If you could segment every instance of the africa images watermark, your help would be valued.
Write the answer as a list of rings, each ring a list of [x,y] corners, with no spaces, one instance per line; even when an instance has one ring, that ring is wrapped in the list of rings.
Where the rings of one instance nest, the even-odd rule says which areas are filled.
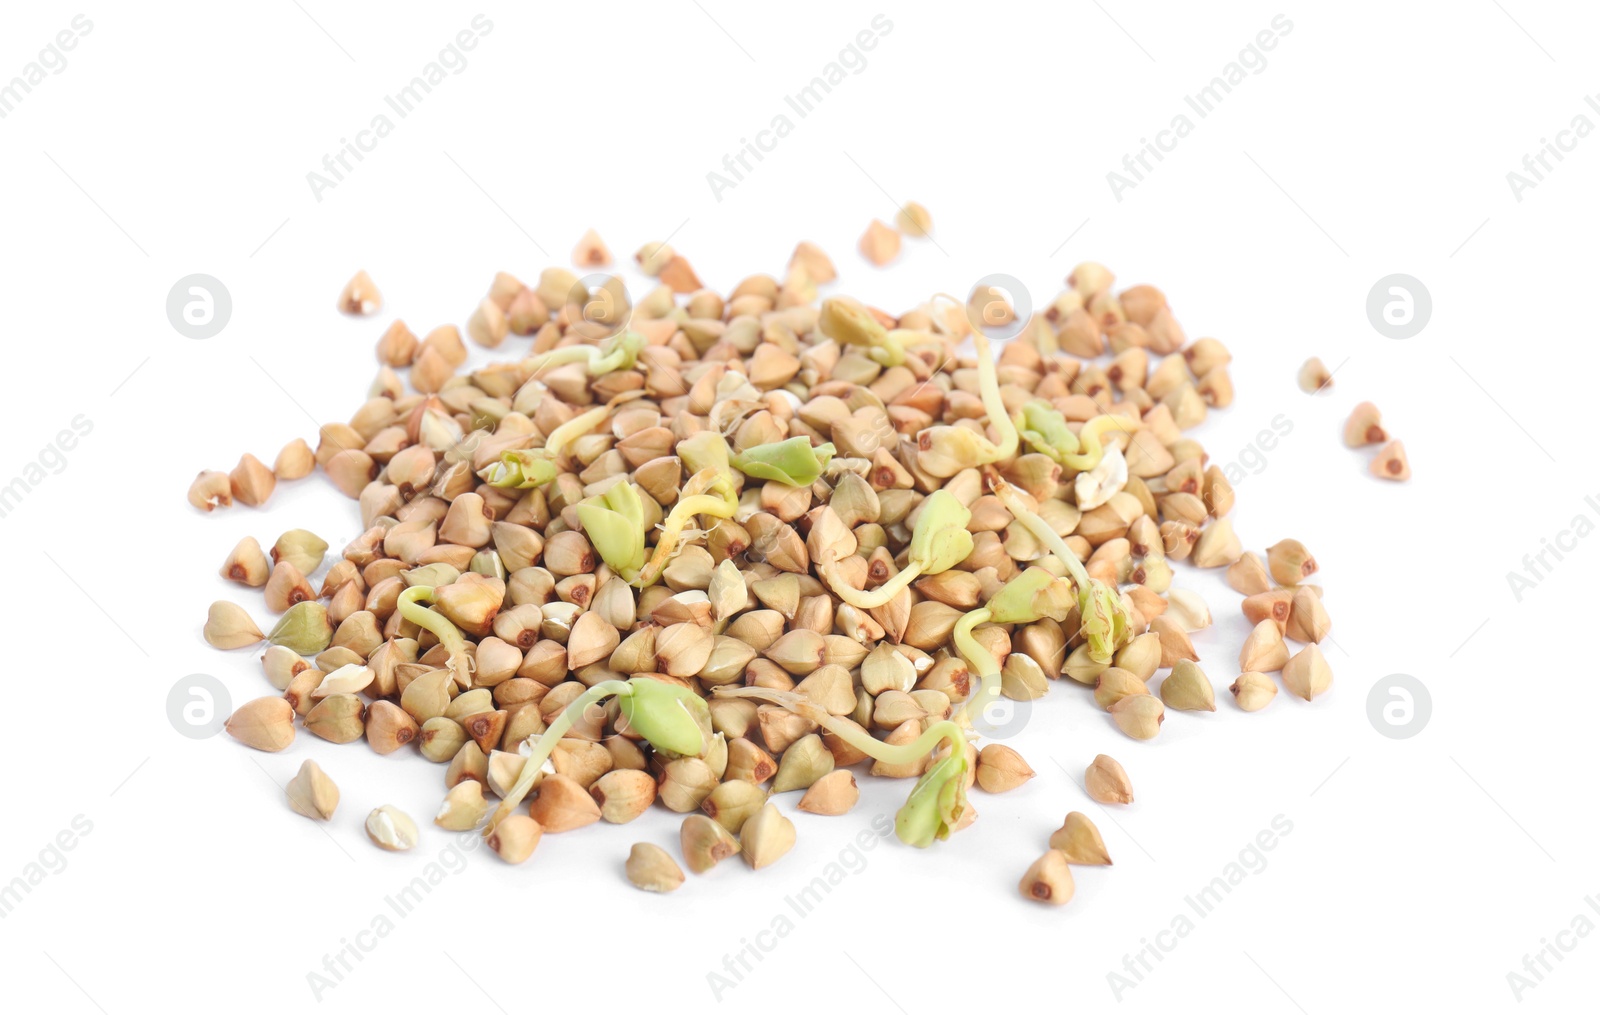
[[[1202,121],[1218,108],[1234,89],[1253,75],[1259,75],[1269,66],[1265,53],[1276,49],[1280,40],[1292,32],[1294,25],[1285,14],[1278,14],[1221,71],[1194,94],[1184,96],[1183,103]],[[1105,175],[1116,202],[1121,203],[1124,192],[1136,188],[1196,127],[1186,112],[1181,111],[1171,119],[1167,128],[1157,132],[1154,140],[1140,137],[1140,149],[1124,156],[1120,172],[1114,169]]]
[[[1294,829],[1293,821],[1278,813],[1269,823],[1238,851],[1236,859],[1225,864],[1218,875],[1192,895],[1184,897],[1185,907],[1171,917],[1168,927],[1154,934],[1153,939],[1141,938],[1141,947],[1133,953],[1124,955],[1122,968],[1107,971],[1106,978],[1115,999],[1120,1002],[1127,992],[1139,986],[1147,975],[1197,929],[1197,924],[1190,914],[1202,920],[1213,914],[1225,898],[1250,877],[1266,870],[1268,865],[1267,853],[1275,849]]]
[[[1508,971],[1506,979],[1515,999],[1520,1003],[1526,993],[1540,986],[1547,975],[1597,929],[1596,921],[1580,909],[1569,921],[1568,927],[1556,933],[1553,941],[1545,937],[1540,938],[1541,947],[1532,953],[1524,955],[1521,969]],[[1582,902],[1595,914],[1600,916],[1600,895],[1587,895]]]
[[[59,75],[67,69],[68,63],[65,53],[76,48],[80,39],[90,34],[95,26],[84,14],[77,14],[69,23],[69,28],[60,30],[47,46],[40,51],[35,59],[25,64],[19,74],[0,85],[0,120],[9,116],[35,88],[48,80],[47,75]]]
[[[878,814],[831,860],[824,864],[817,875],[795,892],[784,896],[784,907],[771,916],[767,926],[748,938],[741,938],[739,950],[723,956],[722,969],[707,971],[706,979],[716,1001],[722,1001],[727,993],[741,984],[749,973],[786,938],[797,929],[796,920],[804,920],[846,879],[865,870],[868,863],[867,854],[894,832],[894,823],[888,814]]]
[[[371,917],[366,926],[349,937],[341,938],[339,949],[324,955],[321,968],[309,970],[305,978],[314,998],[320,1003],[328,992],[339,986],[358,964],[398,927],[398,922],[411,916],[436,887],[452,876],[465,871],[471,853],[480,848],[483,839],[477,830],[469,830],[459,834],[422,867],[419,873],[399,889],[384,898],[384,906]]]
[[[420,73],[391,95],[385,95],[382,100],[398,119],[404,119],[414,112],[433,91],[450,77],[464,72],[468,65],[467,52],[476,48],[480,40],[492,32],[494,24],[486,15],[478,14],[471,19],[470,28],[459,31],[448,45],[439,51],[437,58],[424,66]],[[315,201],[322,202],[325,192],[336,188],[354,169],[351,159],[358,164],[378,147],[379,142],[394,130],[395,123],[386,112],[381,111],[372,117],[368,127],[357,132],[354,139],[340,138],[340,148],[322,158],[322,172],[314,170],[305,175]]]
[[[1221,465],[1224,476],[1232,486],[1237,487],[1249,476],[1258,475],[1265,471],[1269,463],[1268,455],[1278,447],[1281,440],[1294,432],[1294,422],[1281,412],[1270,421],[1270,429],[1262,429],[1241,450],[1236,459]]]
[[[1585,505],[1596,517],[1580,512],[1574,516],[1569,526],[1560,530],[1552,537],[1541,537],[1542,549],[1524,555],[1521,562],[1523,571],[1510,570],[1505,575],[1511,592],[1516,602],[1522,602],[1525,592],[1533,589],[1554,571],[1551,556],[1557,564],[1564,560],[1564,554],[1576,551],[1580,541],[1596,531],[1597,525],[1595,518],[1600,518],[1600,499],[1592,495],[1585,498]]]
[[[869,66],[865,53],[874,49],[894,28],[893,22],[880,12],[869,21],[870,28],[859,31],[851,42],[811,80],[794,94],[784,96],[784,104],[803,121],[850,75],[859,75]],[[721,203],[724,192],[735,188],[753,169],[750,159],[760,162],[778,146],[779,141],[791,134],[797,125],[785,112],[778,112],[771,120],[767,128],[757,131],[754,140],[741,136],[739,149],[723,157],[721,174],[714,169],[705,175],[715,200]]]
[[[80,439],[93,431],[94,423],[85,415],[79,414],[70,421],[70,429],[63,429],[29,462],[24,466],[20,473],[0,488],[0,518],[7,517],[17,509],[25,498],[51,475],[57,475],[64,471],[69,463],[67,455],[76,448]]]
[[[0,920],[8,918],[18,906],[52,875],[58,875],[68,867],[68,860],[65,854],[76,848],[81,839],[94,831],[93,822],[82,813],[73,817],[69,823],[38,851],[36,859],[30,861],[8,882],[0,883]]]
[[[1523,201],[1525,192],[1536,188],[1556,167],[1551,160],[1558,164],[1577,148],[1579,142],[1595,131],[1595,123],[1581,111],[1571,119],[1567,128],[1557,132],[1553,141],[1544,137],[1540,138],[1540,147],[1533,153],[1524,155],[1521,170],[1507,171],[1506,178],[1513,196],[1519,204]],[[1600,99],[1593,95],[1584,95],[1583,100],[1592,112],[1600,117]]]

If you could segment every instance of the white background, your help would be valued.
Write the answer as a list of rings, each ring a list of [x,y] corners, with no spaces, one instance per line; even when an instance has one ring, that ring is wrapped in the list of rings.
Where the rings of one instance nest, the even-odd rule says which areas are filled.
[[[1333,690],[1311,706],[1283,694],[1263,713],[1172,714],[1157,742],[1125,740],[1076,685],[1055,685],[1015,741],[1039,776],[1007,797],[977,796],[978,824],[927,852],[885,842],[720,1002],[763,1009],[1347,1012],[1359,1008],[1495,1011],[1518,1006],[1506,975],[1570,924],[1600,884],[1594,849],[1590,540],[1517,602],[1505,574],[1597,505],[1591,431],[1596,140],[1586,139],[1519,203],[1505,174],[1587,108],[1595,12],[1536,0],[1434,4],[939,4],[428,4],[271,0],[251,5],[10,5],[0,35],[0,81],[22,70],[81,10],[94,28],[0,124],[7,200],[0,204],[8,393],[1,483],[19,474],[78,413],[93,432],[0,525],[7,563],[7,808],[0,830],[0,882],[11,880],[79,814],[94,827],[0,924],[0,978],[10,1011],[283,1011],[319,1006],[307,979],[450,841],[428,822],[443,790],[438,767],[303,736],[281,756],[179,735],[166,719],[167,692],[188,673],[215,674],[238,702],[269,692],[252,652],[215,653],[199,637],[208,602],[234,593],[215,572],[236,539],[307,526],[339,546],[357,533],[356,508],[318,477],[280,488],[266,511],[192,512],[183,497],[190,478],[349,416],[376,370],[371,345],[394,315],[421,330],[466,319],[496,269],[532,279],[594,225],[620,256],[665,236],[724,292],[753,271],[780,273],[796,240],[818,241],[840,264],[842,290],[895,310],[997,271],[1020,277],[1042,303],[1085,258],[1164,288],[1190,336],[1217,335],[1233,349],[1237,402],[1198,431],[1217,463],[1231,463],[1281,413],[1294,429],[1238,487],[1237,527],[1252,549],[1295,536],[1315,551],[1333,620]],[[907,786],[866,781],[861,805],[845,818],[798,816],[798,848],[758,875],[732,862],[665,898],[635,892],[620,871],[631,842],[676,843],[674,815],[549,837],[520,869],[477,853],[320,999],[327,1010],[533,1010],[561,1004],[685,1011],[717,1007],[708,979],[877,814],[893,812]],[[494,27],[454,74],[319,203],[305,178],[482,11]],[[1105,178],[1282,12],[1294,26],[1253,74],[1119,202]],[[1294,827],[1251,875],[1119,1001],[1107,979],[1280,814]],[[1073,808],[1100,824],[1116,866],[1079,870],[1077,899],[1055,910],[1018,899],[1016,880]],[[1412,456],[1411,484],[1378,484],[1339,439],[1339,422],[1357,400],[1373,399]],[[223,280],[234,316],[218,337],[194,342],[169,327],[163,301],[175,280],[198,271]],[[1431,323],[1409,341],[1381,337],[1366,318],[1368,288],[1394,271],[1422,279],[1434,300]],[[1432,692],[1432,722],[1411,740],[1381,737],[1367,718],[1368,691],[1391,673],[1414,674]],[[937,234],[879,272],[853,251],[864,225],[913,198],[933,211]],[[1526,1011],[1571,1011],[1596,992],[1600,941],[1565,937],[1576,950],[1521,999]],[[1218,689],[1231,681],[1245,627],[1233,592],[1180,568],[1220,619],[1196,644]],[[882,11],[893,24],[866,62],[802,121],[784,104]],[[278,787],[312,756],[342,785],[344,803],[326,830],[288,812]],[[795,130],[719,202],[705,175],[782,112]],[[1137,804],[1106,815],[1082,793],[1082,768],[1102,750],[1122,759],[1137,786]],[[425,840],[412,854],[384,855],[365,841],[361,816],[388,801],[422,819]],[[346,278],[364,266],[387,297],[380,317],[351,321],[331,309]],[[1312,353],[1339,369],[1333,391],[1315,400],[1295,388],[1295,367]]]

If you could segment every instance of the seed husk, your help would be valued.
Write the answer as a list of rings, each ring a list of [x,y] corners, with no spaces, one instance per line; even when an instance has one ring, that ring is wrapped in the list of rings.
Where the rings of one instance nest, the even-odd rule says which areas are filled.
[[[543,834],[540,824],[532,817],[521,814],[510,814],[500,821],[486,838],[487,845],[507,863],[519,864],[527,860],[534,852]]]
[[[648,772],[629,769],[611,770],[600,777],[590,786],[590,794],[599,806],[601,819],[611,823],[624,823],[634,820],[644,813],[655,800],[657,793],[656,782]]]
[[[1285,632],[1288,637],[1304,643],[1319,643],[1327,636],[1332,623],[1319,595],[1309,587],[1301,587],[1295,591],[1291,604]]]
[[[488,785],[488,760],[476,743],[469,740],[457,751],[447,768],[445,783],[447,787],[452,787],[468,780],[476,781],[484,785]]]
[[[1245,553],[1228,568],[1225,577],[1229,587],[1245,596],[1250,596],[1271,591],[1273,587],[1272,581],[1263,562],[1259,556],[1253,553]]]
[[[784,751],[779,763],[779,767],[773,781],[772,792],[779,793],[797,789],[807,789],[820,779],[834,770],[835,762],[833,756],[824,745],[820,736],[813,732],[797,740]]]
[[[438,717],[442,717],[450,704],[450,688],[454,682],[451,672],[443,667],[429,670],[413,679],[401,693],[400,706],[421,724]]]
[[[1111,665],[1091,659],[1089,645],[1085,643],[1076,648],[1066,659],[1062,671],[1069,679],[1092,687],[1097,683],[1099,676]],[[1154,652],[1149,661],[1149,672],[1153,674],[1159,661],[1160,643],[1157,635],[1141,635],[1124,648],[1129,648],[1147,638],[1148,639],[1129,660],[1143,668],[1146,656]],[[1116,661],[1122,663],[1119,656]]]
[[[874,218],[862,236],[858,244],[858,248],[864,257],[875,266],[883,267],[899,255],[901,244],[901,234],[880,220]]]
[[[718,784],[718,778],[706,761],[700,758],[680,758],[666,763],[658,789],[658,797],[668,809],[678,813],[687,813],[698,809]]]
[[[1146,695],[1150,693],[1145,682],[1135,675],[1119,668],[1112,667],[1104,671],[1097,680],[1095,688],[1095,702],[1103,709],[1110,710],[1117,702],[1130,695]]]
[[[1189,558],[1192,563],[1201,568],[1227,567],[1237,561],[1243,552],[1242,544],[1234,532],[1230,519],[1222,518],[1214,521],[1203,530]]]
[[[1280,670],[1289,659],[1289,653],[1277,622],[1268,617],[1256,624],[1241,649],[1239,659],[1241,672],[1270,672]]]
[[[1144,740],[1153,739],[1159,732],[1160,726],[1164,719],[1164,705],[1155,697],[1147,693],[1130,695],[1121,699],[1111,706],[1109,710],[1111,717],[1123,732],[1134,739]]]
[[[294,741],[294,708],[281,697],[263,697],[247,702],[234,711],[225,724],[225,730],[236,739],[250,747],[267,752],[281,751]]]
[[[854,807],[860,796],[859,788],[853,773],[845,769],[836,769],[811,784],[796,806],[798,810],[809,813],[832,816],[845,814]]]
[[[742,855],[751,868],[758,870],[777,862],[793,848],[796,837],[795,827],[792,821],[781,813],[774,804],[769,802],[745,822],[740,832],[740,847]]]
[[[766,804],[768,793],[757,783],[744,778],[732,777],[731,770],[727,780],[716,786],[700,804],[700,809],[708,816],[732,833],[738,834],[746,821]]]
[[[545,832],[560,833],[591,824],[601,819],[600,806],[580,784],[567,776],[546,774],[539,783],[536,796],[530,806],[530,813]]]
[[[1199,657],[1186,630],[1173,618],[1164,614],[1155,618],[1150,622],[1151,632],[1157,635],[1161,651],[1160,666],[1171,667],[1181,660],[1197,661]]]
[[[658,276],[667,263],[674,255],[673,249],[664,242],[656,242],[652,241],[641,246],[634,256],[641,272],[648,276]]]
[[[1135,637],[1117,651],[1114,657],[1114,667],[1127,671],[1143,681],[1148,681],[1162,664],[1161,636],[1158,632],[1150,631]],[[1075,656],[1082,652],[1086,655],[1087,645],[1073,651]],[[1096,679],[1105,668],[1102,664],[1101,670],[1093,675]],[[1094,684],[1093,679],[1084,682]]]
[[[1006,659],[1002,667],[1001,682],[1001,694],[1013,700],[1032,700],[1043,696],[1048,691],[1048,680],[1038,662],[1031,657],[1020,653],[1012,653]]]
[[[293,605],[317,598],[315,592],[298,567],[286,560],[278,562],[273,568],[263,591],[267,608],[275,613],[282,613]]]
[[[229,650],[255,645],[262,640],[263,636],[254,621],[242,607],[227,601],[216,601],[210,606],[203,634],[208,644],[215,648]]]
[[[1194,632],[1210,627],[1212,622],[1210,610],[1203,598],[1193,591],[1185,589],[1172,589],[1167,592],[1168,606],[1167,616],[1176,622],[1187,632]]]
[[[1171,673],[1164,679],[1159,689],[1162,702],[1169,707],[1185,711],[1215,711],[1214,689],[1209,680],[1197,664],[1188,660],[1180,660],[1172,669]]]
[[[370,812],[366,819],[364,826],[370,840],[380,848],[389,851],[405,851],[414,847],[419,839],[419,832],[415,823],[408,815],[391,805],[384,805]]]
[[[303,478],[312,472],[316,464],[314,452],[303,438],[295,438],[283,447],[276,457],[272,471],[279,481],[291,481]]]
[[[1277,694],[1277,686],[1268,675],[1258,672],[1243,672],[1229,688],[1241,710],[1253,712],[1266,707]]]
[[[1294,589],[1279,589],[1247,596],[1240,605],[1248,622],[1253,625],[1269,618],[1279,627],[1280,631],[1284,630],[1290,615],[1292,602],[1294,597]]]
[[[360,698],[353,694],[333,694],[316,703],[306,714],[304,721],[307,731],[333,743],[349,743],[361,738],[364,732],[365,707]]]
[[[287,689],[296,675],[310,668],[310,664],[286,647],[269,645],[261,658],[263,670],[269,682],[275,688],[281,691]]]
[[[465,831],[475,828],[487,813],[489,806],[480,783],[469,778],[451,787],[434,819],[435,825],[453,831]]]
[[[1019,889],[1024,898],[1051,905],[1063,905],[1071,901],[1075,890],[1074,882],[1066,857],[1056,849],[1051,849],[1030,866],[1019,883]]]
[[[1121,765],[1109,756],[1102,754],[1096,756],[1085,773],[1085,790],[1092,799],[1104,804],[1127,804],[1133,801],[1133,791],[1129,777]]]
[[[329,617],[327,608],[317,601],[311,600],[297,603],[288,608],[265,637],[270,643],[286,647],[303,656],[313,656],[325,650],[331,643],[334,632],[334,626]]]
[[[1331,684],[1332,672],[1318,645],[1311,644],[1299,651],[1284,664],[1282,674],[1285,687],[1292,693],[1308,701],[1327,690]]]
[[[382,297],[370,276],[365,270],[359,270],[350,280],[341,292],[337,305],[339,311],[348,315],[368,316],[377,312],[382,307]]]
[[[230,479],[227,473],[211,470],[200,472],[190,486],[187,496],[191,505],[208,513],[218,507],[229,507],[234,503]]]
[[[286,786],[286,794],[290,807],[297,813],[314,820],[330,820],[336,810],[340,796],[338,788],[314,760],[306,759],[296,774]]]
[[[1381,421],[1381,413],[1372,402],[1361,402],[1353,409],[1344,426],[1343,437],[1345,445],[1352,448],[1385,443],[1390,438]]]
[[[1052,849],[1060,852],[1069,864],[1110,866],[1112,862],[1101,835],[1091,820],[1081,812],[1074,811],[1068,813],[1061,828],[1051,835],[1049,844]]]
[[[1292,587],[1297,586],[1317,571],[1318,565],[1302,542],[1292,539],[1285,539],[1268,548],[1267,561],[1269,572],[1281,585]]]
[[[379,700],[374,702],[368,711],[365,732],[369,744],[378,754],[389,754],[418,738],[419,728],[417,722],[399,706],[387,700]]]
[[[680,831],[680,850],[689,869],[696,874],[704,873],[740,851],[738,841],[730,831],[717,822],[703,815],[689,815],[684,819]]]
[[[1373,475],[1383,479],[1394,481],[1403,481],[1411,479],[1411,472],[1403,444],[1398,440],[1391,440],[1381,449],[1371,463],[1370,470]]]
[[[659,846],[648,843],[636,843],[632,847],[625,865],[626,876],[633,885],[641,890],[662,893],[674,891],[681,886],[685,878],[682,871],[668,853]]]
[[[229,476],[230,487],[233,499],[248,506],[256,507],[265,503],[270,497],[276,485],[276,478],[272,471],[251,454],[244,454],[235,468]]]
[[[919,238],[926,237],[931,231],[931,216],[925,207],[916,202],[907,202],[896,212],[896,224],[905,235]]]
[[[220,570],[221,577],[251,587],[259,588],[266,584],[271,570],[271,565],[256,539],[247,536],[238,543],[225,560]]]
[[[976,773],[976,783],[988,793],[1002,793],[1017,788],[1034,777],[1035,773],[1018,752],[1004,744],[992,743],[984,746],[979,752]]]
[[[1316,394],[1332,387],[1332,376],[1320,358],[1313,356],[1305,361],[1298,371],[1297,381],[1301,390],[1309,394]]]

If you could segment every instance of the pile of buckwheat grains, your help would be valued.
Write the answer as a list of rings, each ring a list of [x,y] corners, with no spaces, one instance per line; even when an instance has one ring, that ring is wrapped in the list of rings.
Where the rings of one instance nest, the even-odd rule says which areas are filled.
[[[1253,627],[1227,686],[1240,710],[1263,709],[1282,686],[1307,701],[1328,689],[1332,674],[1318,646],[1330,628],[1310,551],[1293,539],[1247,553],[1229,520],[1234,490],[1189,431],[1233,399],[1228,350],[1213,337],[1188,342],[1160,290],[1146,284],[1116,290],[1110,270],[1087,262],[995,358],[981,328],[1013,313],[1000,295],[938,296],[895,315],[838,294],[818,299],[836,272],[820,248],[800,243],[783,277],[751,275],[725,296],[703,286],[686,259],[661,243],[639,249],[638,267],[661,283],[632,305],[619,280],[549,267],[532,286],[502,272],[466,323],[467,340],[511,355],[468,374],[462,330],[446,324],[420,338],[398,319],[378,339],[379,376],[354,414],[284,448],[271,468],[247,454],[231,473],[201,472],[188,494],[196,509],[264,504],[277,484],[320,471],[358,507],[364,533],[329,559],[327,542],[306,530],[287,531],[268,549],[246,536],[222,562],[222,577],[260,591],[275,620],[265,634],[241,605],[213,603],[203,634],[216,649],[258,648],[271,693],[238,707],[225,729],[248,747],[278,752],[303,730],[339,744],[364,739],[376,753],[417,752],[444,768],[438,827],[480,832],[506,862],[527,861],[543,834],[633,820],[655,805],[683,815],[678,856],[697,875],[738,853],[757,870],[781,859],[795,844],[795,825],[779,807],[839,816],[857,804],[859,775],[911,781],[894,829],[903,842],[925,848],[974,822],[970,792],[1006,793],[1035,775],[1016,749],[982,739],[986,707],[1039,697],[1062,682],[1134,741],[1157,737],[1170,711],[1215,711],[1215,688],[1189,638],[1212,621],[1203,598],[1173,585],[1175,567],[1223,569]],[[1074,894],[1070,865],[1112,862],[1092,821],[1073,811],[1019,884],[1025,898],[1061,905]],[[671,892],[686,881],[677,858],[656,844],[633,845],[625,874],[640,889]],[[287,787],[290,807],[316,821],[333,817],[340,790],[310,759]],[[411,816],[385,805],[366,816],[366,834],[384,850],[411,849],[421,834]],[[1120,763],[1101,754],[1084,774],[1088,795],[1107,805],[1131,803],[1134,787]],[[344,313],[376,314],[383,298],[363,271],[338,299]],[[591,231],[573,253],[584,270],[609,265],[611,254]]]

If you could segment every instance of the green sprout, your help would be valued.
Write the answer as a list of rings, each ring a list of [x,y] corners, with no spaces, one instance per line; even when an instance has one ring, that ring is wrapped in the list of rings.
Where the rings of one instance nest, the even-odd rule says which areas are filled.
[[[706,731],[710,725],[709,709],[704,700],[692,691],[645,677],[634,677],[628,680],[610,680],[599,682],[574,699],[550,725],[533,746],[524,763],[518,778],[491,817],[483,833],[485,837],[493,833],[498,824],[512,813],[532,789],[553,749],[589,707],[608,697],[618,696],[623,717],[629,726],[658,750],[680,756],[698,756],[705,748]]]
[[[935,841],[947,839],[960,822],[967,809],[965,789],[968,764],[964,739],[951,738],[949,752],[933,764],[919,779],[895,819],[896,835],[903,843],[919,848],[926,848]]]
[[[644,510],[638,493],[630,482],[624,479],[613,485],[600,497],[582,502],[575,507],[578,519],[596,550],[610,567],[626,580],[634,580],[645,565],[645,533]]]
[[[942,344],[940,340],[927,332],[910,329],[886,329],[867,308],[855,300],[840,296],[823,301],[818,320],[818,328],[826,336],[844,345],[852,345],[864,348],[869,358],[883,367],[908,366],[911,362],[907,351],[916,345]]]
[[[948,751],[918,781],[895,818],[896,835],[905,843],[922,849],[949,836],[967,811],[966,782],[968,767],[966,734],[958,724],[948,719],[932,724],[915,741],[902,745],[892,745],[879,740],[855,724],[833,716],[799,692],[755,686],[720,685],[712,691],[718,697],[744,697],[765,700],[812,721],[874,759],[894,766],[913,763],[931,754],[943,743]]]
[[[1017,421],[1023,438],[1034,451],[1044,454],[1063,466],[1079,471],[1089,471],[1096,467],[1104,457],[1106,450],[1102,439],[1103,435],[1115,429],[1125,429],[1128,422],[1108,413],[1097,416],[1084,423],[1077,435],[1068,428],[1064,415],[1043,401],[1035,401],[1025,406]]]
[[[782,441],[758,445],[733,455],[729,461],[732,466],[752,478],[778,482],[794,487],[809,486],[820,477],[835,453],[835,446],[830,442],[813,447],[808,437],[798,436]]]
[[[479,476],[489,485],[497,488],[523,490],[541,486],[555,479],[558,473],[558,467],[553,455],[541,448],[503,452],[500,462],[493,463],[479,471]]]
[[[675,450],[680,460],[692,476],[707,470],[727,472],[730,467],[730,456],[726,441],[721,434],[712,429],[696,433],[678,443]]]
[[[434,634],[448,652],[448,668],[457,684],[464,689],[472,685],[472,660],[466,649],[466,642],[459,629],[445,616],[422,604],[423,600],[434,601],[435,587],[426,585],[414,585],[400,592],[397,601],[397,608],[404,619]]]
[[[1001,667],[999,662],[973,635],[974,628],[984,623],[1011,624],[1028,624],[1047,617],[1058,622],[1065,620],[1073,605],[1072,592],[1064,581],[1041,567],[1029,567],[1021,575],[1009,582],[983,607],[969,612],[958,620],[952,631],[952,642],[981,682],[963,708],[963,718],[969,723],[1000,696]]]
[[[620,713],[626,724],[656,748],[681,756],[697,756],[703,748],[703,725],[709,722],[709,710],[703,698],[689,688],[656,680],[639,679],[629,683],[633,691],[620,699]]]
[[[992,491],[1010,513],[1064,565],[1075,585],[1082,633],[1088,642],[1090,657],[1097,662],[1106,664],[1129,635],[1129,619],[1117,587],[1090,577],[1082,564],[1060,536],[1028,504],[1017,491],[996,474],[990,477]]]
[[[896,575],[874,590],[866,591],[855,589],[839,574],[835,560],[816,561],[819,572],[834,593],[846,603],[864,610],[885,605],[919,576],[939,574],[950,569],[970,555],[974,544],[967,526],[972,514],[957,498],[946,490],[940,489],[929,495],[921,505],[907,553],[907,563]]]
[[[500,460],[479,471],[479,476],[489,485],[503,489],[530,489],[551,482],[558,473],[558,463],[568,444],[577,438],[590,432],[603,421],[611,408],[609,404],[591,408],[556,427],[549,435],[541,448],[505,451]]]

